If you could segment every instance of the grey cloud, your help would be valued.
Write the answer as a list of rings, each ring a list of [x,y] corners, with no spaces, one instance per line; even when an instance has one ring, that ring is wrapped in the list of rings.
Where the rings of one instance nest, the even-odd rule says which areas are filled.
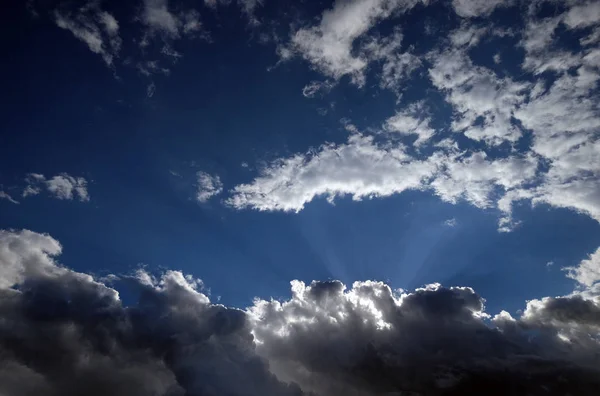
[[[59,266],[54,259],[60,252],[60,244],[50,236],[29,231],[3,231],[0,235],[0,277],[0,373],[0,394],[20,395],[170,395],[302,395],[299,387],[280,383],[268,370],[268,363],[254,353],[253,339],[244,312],[212,304],[198,289],[200,282],[175,271],[169,271],[156,280],[144,272],[124,280],[138,293],[138,303],[129,307],[123,306],[116,291],[91,277]]]
[[[339,281],[305,283],[293,281],[291,298],[282,301],[256,299],[250,309],[240,310],[210,303],[200,280],[172,270],[156,277],[142,270],[131,276],[105,278],[128,287],[135,297],[132,305],[124,306],[116,290],[89,275],[72,271],[56,263],[62,249],[60,243],[45,233],[1,230],[0,236],[0,394],[21,395],[191,395],[273,396],[398,395],[512,394],[517,395],[594,395],[600,384],[598,369],[599,339],[598,302],[583,294],[529,301],[521,318],[514,319],[504,311],[488,323],[484,300],[471,287],[443,287],[437,283],[409,292],[394,291],[380,281],[355,282],[349,289]]]
[[[260,300],[249,310],[253,318],[258,353],[267,358],[278,378],[297,381],[303,389],[326,395],[390,395],[394,394],[431,395],[475,394],[556,395],[572,392],[591,395],[599,384],[590,357],[599,351],[599,343],[567,344],[556,335],[563,327],[537,326],[530,319],[527,323],[508,318],[495,320],[497,327],[491,326],[485,321],[484,300],[468,287],[445,288],[436,284],[405,294],[394,293],[387,285],[377,282],[357,282],[348,290],[339,282],[314,282],[310,285],[293,282],[291,299],[282,302]],[[548,332],[536,337],[531,331],[537,328]],[[573,320],[583,322],[588,317],[574,315]],[[548,310],[558,311],[549,304]],[[598,308],[592,301],[588,305]]]

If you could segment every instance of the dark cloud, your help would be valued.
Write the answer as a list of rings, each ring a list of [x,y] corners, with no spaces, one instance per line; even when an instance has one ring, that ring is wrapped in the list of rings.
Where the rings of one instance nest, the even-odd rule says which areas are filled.
[[[285,302],[258,300],[245,311],[212,304],[202,291],[201,281],[171,270],[156,278],[143,271],[120,280],[138,296],[136,303],[124,307],[115,289],[89,276],[63,268],[55,260],[62,246],[50,236],[27,231],[0,231],[0,395],[245,395],[469,395],[595,395],[600,387],[598,330],[598,303],[581,295],[529,301],[521,318],[514,319],[504,312],[491,319],[484,311],[484,301],[472,288],[430,285],[410,293],[395,292],[382,282],[357,282],[348,289],[340,281],[314,282],[309,286],[297,281],[292,282],[292,297]]]
[[[196,290],[199,282],[176,272],[166,272],[158,281],[143,273],[129,280],[139,292],[139,302],[131,307],[123,307],[115,290],[95,281],[89,276],[58,267],[50,255],[60,254],[60,245],[49,236],[25,231],[18,232],[0,231],[0,264],[11,278],[14,287],[0,289],[0,395],[30,395],[229,395],[301,395],[299,387],[280,383],[269,371],[267,362],[254,353],[253,339],[243,311],[210,304],[208,298]]]

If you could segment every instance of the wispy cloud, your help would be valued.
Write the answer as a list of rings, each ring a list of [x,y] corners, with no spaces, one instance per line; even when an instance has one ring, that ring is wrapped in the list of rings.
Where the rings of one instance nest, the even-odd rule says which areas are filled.
[[[205,203],[213,197],[222,193],[223,189],[223,185],[218,175],[211,175],[202,171],[196,173],[197,179],[197,187],[196,200],[201,203]]]

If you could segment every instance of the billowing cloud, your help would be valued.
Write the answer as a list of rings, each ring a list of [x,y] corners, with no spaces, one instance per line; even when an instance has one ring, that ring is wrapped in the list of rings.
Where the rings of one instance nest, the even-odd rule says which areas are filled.
[[[85,202],[90,200],[87,188],[88,181],[82,177],[75,177],[65,173],[58,174],[49,179],[41,174],[32,173],[27,176],[26,181],[27,184],[23,191],[23,197],[39,194],[44,188],[49,194],[58,199],[65,200],[72,200],[76,198],[80,201]]]
[[[526,100],[525,92],[529,88],[529,84],[524,82],[515,82],[510,77],[498,78],[494,72],[486,68],[473,65],[464,49],[452,49],[433,57],[433,66],[429,71],[430,78],[434,86],[446,94],[446,99],[453,107],[455,114],[452,123],[452,129],[456,132],[463,132],[468,138],[478,141],[483,141],[491,145],[498,145],[504,142],[516,142],[522,135],[522,131],[511,121],[516,107]]]
[[[219,194],[223,191],[223,185],[218,175],[214,175],[214,176],[202,171],[196,173],[197,179],[197,187],[196,200],[202,203],[206,202],[213,197]]]
[[[177,271],[167,271],[158,277],[141,270],[131,276],[111,277],[112,282],[126,287],[136,296],[132,305],[124,306],[115,288],[87,274],[75,272],[56,263],[63,247],[48,234],[2,230],[0,236],[0,393],[18,396],[36,394],[59,395],[186,395],[223,394],[236,396],[291,395],[333,396],[341,394],[363,396],[396,394],[443,395],[488,393],[491,388],[498,394],[561,395],[567,394],[594,395],[600,385],[598,369],[600,310],[599,301],[580,294],[531,300],[519,319],[504,311],[492,318],[485,311],[485,300],[469,287],[444,287],[435,283],[410,292],[394,290],[380,281],[355,282],[349,289],[339,281],[305,283],[293,280],[290,298],[281,301],[257,299],[246,311],[211,303],[200,280]]]
[[[138,303],[130,307],[123,307],[117,291],[85,274],[74,272],[58,265],[54,258],[61,252],[61,245],[50,236],[27,231],[0,231],[0,380],[0,393],[20,396],[36,394],[55,395],[194,395],[205,394],[250,395],[302,395],[299,387],[279,382],[268,370],[268,363],[254,353],[253,339],[244,311],[211,304],[207,296],[198,289],[201,283],[176,271],[167,271],[158,280],[143,272],[126,280],[138,296]]]

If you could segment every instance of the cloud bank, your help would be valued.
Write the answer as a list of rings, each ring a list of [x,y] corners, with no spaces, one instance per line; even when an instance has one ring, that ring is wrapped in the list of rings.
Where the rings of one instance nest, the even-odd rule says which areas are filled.
[[[436,283],[410,292],[393,291],[387,284],[372,281],[356,282],[349,289],[339,281],[311,282],[292,281],[291,296],[284,301],[256,299],[246,311],[211,303],[200,280],[169,270],[156,277],[142,270],[132,275],[100,279],[62,267],[57,261],[63,246],[51,236],[30,231],[1,230],[0,239],[0,393],[18,396],[39,394],[54,395],[103,394],[126,395],[394,395],[514,394],[519,395],[594,395],[600,385],[599,364],[600,300],[597,293],[598,279],[568,296],[529,301],[520,318],[514,319],[506,311],[492,317],[485,312],[485,300],[469,287],[444,287]],[[125,306],[113,284],[126,287],[137,296]],[[586,270],[598,263],[592,259],[580,265]]]

